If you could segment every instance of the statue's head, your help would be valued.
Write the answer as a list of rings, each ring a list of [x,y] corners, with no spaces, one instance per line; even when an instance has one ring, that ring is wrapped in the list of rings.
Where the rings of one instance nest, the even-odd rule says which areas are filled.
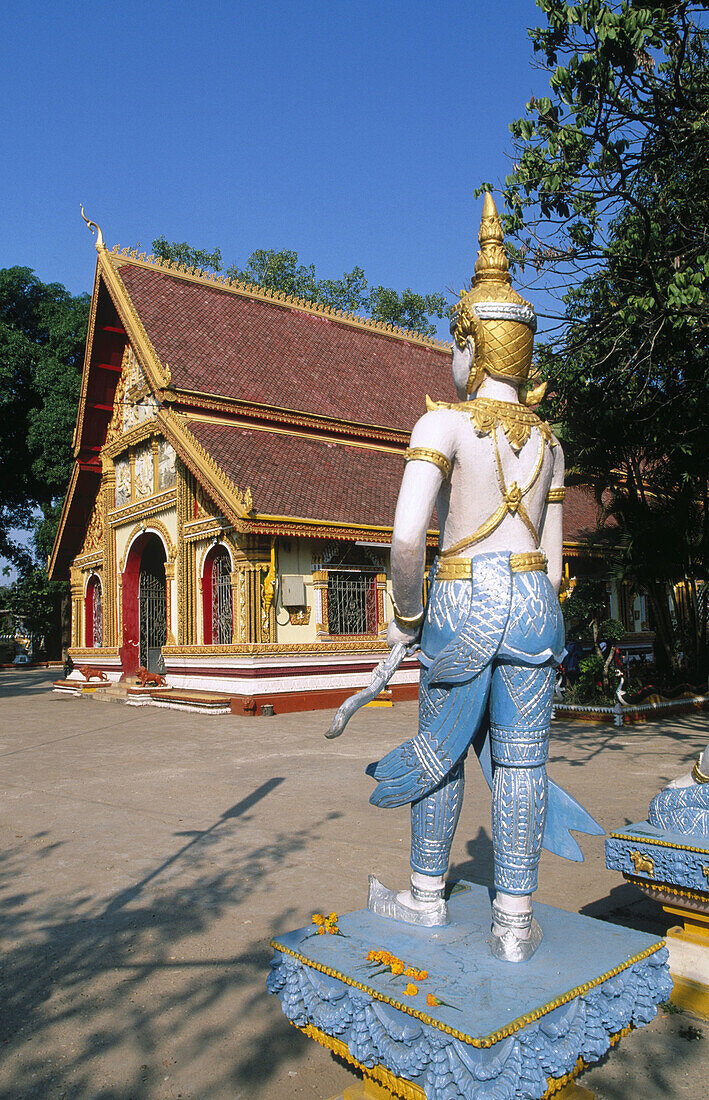
[[[471,361],[465,388],[469,396],[476,392],[486,375],[514,384],[518,388],[526,385],[530,370],[536,320],[533,307],[511,287],[508,261],[503,245],[503,230],[492,195],[485,194],[479,238],[480,247],[471,288],[462,292],[452,314],[451,329],[456,349],[466,355],[454,355],[454,378],[460,384],[457,374],[462,362]],[[538,386],[534,393],[535,402],[541,400],[542,394]]]

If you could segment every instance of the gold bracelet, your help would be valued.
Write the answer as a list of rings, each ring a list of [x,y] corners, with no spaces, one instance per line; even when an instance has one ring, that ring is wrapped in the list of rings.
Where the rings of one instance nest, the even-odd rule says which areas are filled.
[[[549,489],[546,495],[546,501],[549,503],[560,503],[564,501],[566,493],[566,489],[563,487],[556,487]]]
[[[447,457],[437,450],[419,447],[408,447],[404,455],[404,461],[419,460],[426,461],[435,465],[442,471],[445,480],[451,475],[452,463]]]
[[[392,603],[394,611],[394,619],[398,626],[407,629],[416,629],[421,623],[424,617],[425,611],[423,608],[414,616],[405,616],[400,613],[392,598]]]
[[[701,784],[709,783],[709,777],[702,772],[700,768],[700,762],[702,757],[702,753],[700,753],[692,769],[691,775],[696,783]]]

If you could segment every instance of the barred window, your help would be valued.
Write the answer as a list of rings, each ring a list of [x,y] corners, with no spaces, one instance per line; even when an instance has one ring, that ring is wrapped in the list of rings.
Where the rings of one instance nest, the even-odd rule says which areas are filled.
[[[333,571],[328,572],[327,604],[328,614],[328,630],[331,635],[377,635],[377,603],[376,580],[374,575],[358,571]]]
[[[212,574],[212,644],[228,644],[232,643],[233,626],[231,579],[231,569],[230,558],[224,550],[215,555],[211,564]]]

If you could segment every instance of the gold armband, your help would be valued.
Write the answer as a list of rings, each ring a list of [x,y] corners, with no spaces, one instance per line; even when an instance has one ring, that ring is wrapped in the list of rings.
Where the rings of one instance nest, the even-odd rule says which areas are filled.
[[[700,768],[700,763],[703,755],[700,753],[692,769],[691,776],[694,781],[699,784],[704,784],[709,783],[709,777],[702,772]]]
[[[445,479],[449,478],[452,467],[452,463],[447,457],[437,450],[420,447],[408,447],[404,455],[404,461],[418,460],[426,461],[435,465],[440,469]]]
[[[405,629],[409,629],[414,630],[418,628],[424,618],[425,610],[422,608],[419,613],[413,616],[405,616],[401,614],[392,598],[392,602],[394,613],[394,619],[397,625]]]
[[[564,501],[566,493],[566,489],[563,487],[558,487],[554,488],[550,488],[546,495],[546,502],[551,503],[560,503]]]

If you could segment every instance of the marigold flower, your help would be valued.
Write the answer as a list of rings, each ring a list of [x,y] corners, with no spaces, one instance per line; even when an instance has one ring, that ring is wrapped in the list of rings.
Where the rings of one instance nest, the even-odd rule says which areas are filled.
[[[410,982],[404,990],[404,995],[411,996],[416,996],[418,993],[418,987]]]
[[[416,973],[415,977],[420,981],[424,981],[424,980],[428,979],[428,972],[425,970],[421,970]]]
[[[317,933],[318,935],[322,935],[326,933],[326,930],[324,926],[320,926],[319,928],[318,926]]]
[[[438,999],[434,994],[428,993],[426,998],[426,1002],[428,1006],[432,1007],[439,1006],[441,1002]]]
[[[418,973],[413,967],[407,967],[404,971],[404,975],[408,977],[417,977]]]
[[[397,976],[404,973],[404,967],[403,963],[399,960],[394,960],[390,965],[390,969],[392,974]]]
[[[327,919],[330,923],[336,924],[338,919],[338,915],[336,912],[332,912]]]
[[[327,925],[327,933],[335,935],[339,934],[339,929],[335,926]]]
[[[325,918],[322,914],[314,913],[311,918],[312,922],[317,925],[321,925],[325,923]]]

